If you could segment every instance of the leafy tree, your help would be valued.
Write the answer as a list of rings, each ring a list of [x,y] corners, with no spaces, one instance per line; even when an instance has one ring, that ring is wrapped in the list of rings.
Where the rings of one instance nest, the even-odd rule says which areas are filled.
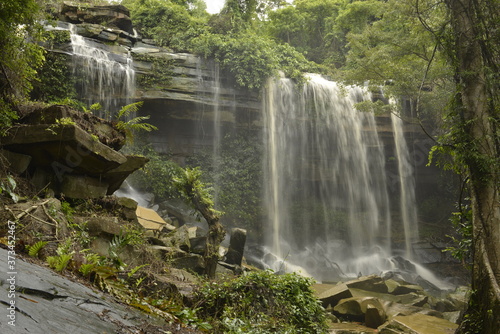
[[[331,32],[333,29],[333,23],[344,3],[344,0],[296,0],[293,6],[284,7],[269,13],[269,19],[266,25],[270,36],[289,44],[305,55],[308,59],[322,65],[330,55],[339,51],[341,47],[331,37]]]
[[[36,73],[36,68],[42,64],[44,57],[42,48],[35,43],[41,38],[40,27],[35,23],[41,14],[36,0],[6,0],[1,2],[0,7],[0,128],[4,129],[9,126],[13,120],[17,118],[16,109],[20,102],[25,99],[32,86],[30,81],[34,80]]]
[[[469,179],[469,188],[472,210],[472,233],[473,261],[472,284],[473,292],[467,313],[457,333],[497,333],[500,326],[500,245],[498,241],[500,237],[500,112],[500,93],[498,73],[500,69],[500,31],[498,25],[500,18],[500,5],[499,1],[479,0],[445,0],[451,25],[449,34],[437,35],[441,42],[453,67],[456,87],[451,112],[453,120],[452,136],[447,136],[443,148],[453,154],[458,165],[466,168]]]
[[[207,185],[201,181],[201,170],[197,168],[187,168],[183,169],[178,178],[174,179],[177,184],[178,188],[181,193],[207,221],[208,229],[204,258],[205,264],[205,274],[210,278],[214,279],[219,259],[219,247],[225,236],[225,230],[219,220],[221,213],[215,210],[211,194]]]
[[[189,42],[192,38],[201,34],[206,30],[206,21],[208,14],[199,8],[203,8],[199,1],[188,2],[186,1],[154,0],[132,0],[122,2],[129,7],[134,25],[145,37],[153,39],[162,46],[168,46],[173,48],[178,51],[189,51]],[[191,4],[197,4],[191,10]]]

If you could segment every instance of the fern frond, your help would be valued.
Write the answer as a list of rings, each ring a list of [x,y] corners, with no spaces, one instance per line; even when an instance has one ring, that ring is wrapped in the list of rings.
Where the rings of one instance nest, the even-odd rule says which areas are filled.
[[[45,241],[39,241],[36,243],[28,247],[28,254],[33,257],[38,257],[38,254],[43,247],[49,242]]]
[[[125,106],[121,108],[117,115],[117,119],[120,120],[120,119],[128,117],[131,113],[137,112],[142,105],[143,105],[143,101],[139,101],[139,102],[132,103]]]
[[[84,276],[88,276],[95,270],[96,266],[94,263],[84,263],[86,264],[82,264],[79,269],[80,273]]]
[[[60,255],[57,263],[55,267],[55,270],[59,272],[61,272],[65,270],[69,264],[72,259],[73,255],[71,254],[64,254]]]

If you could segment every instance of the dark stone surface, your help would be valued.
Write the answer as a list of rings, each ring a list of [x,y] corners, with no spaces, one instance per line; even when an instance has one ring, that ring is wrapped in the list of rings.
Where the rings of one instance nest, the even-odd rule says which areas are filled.
[[[95,291],[79,283],[74,282],[43,267],[30,263],[18,258],[15,262],[15,275],[7,274],[13,270],[7,268],[8,254],[6,249],[0,249],[0,273],[1,277],[0,298],[1,308],[0,333],[65,333],[78,334],[101,333],[140,333],[139,329],[143,326],[146,316],[135,310],[117,302],[107,295]],[[11,300],[15,300],[15,327],[10,326],[7,322],[7,309]],[[10,276],[15,276],[15,298],[9,298],[10,286],[8,280]],[[147,321],[152,323],[160,321],[149,317]]]
[[[243,257],[246,240],[247,233],[246,229],[234,228],[231,231],[230,243],[228,251],[226,255],[226,262],[230,264],[241,266]]]

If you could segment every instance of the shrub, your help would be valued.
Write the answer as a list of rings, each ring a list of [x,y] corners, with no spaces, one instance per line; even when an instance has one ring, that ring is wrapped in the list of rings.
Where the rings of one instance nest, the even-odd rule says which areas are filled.
[[[216,282],[206,283],[197,293],[199,315],[213,322],[215,333],[312,333],[317,334],[326,332],[326,321],[325,312],[319,301],[315,298],[311,289],[312,279],[307,278],[294,274],[277,275],[270,271],[256,272],[220,283]]]

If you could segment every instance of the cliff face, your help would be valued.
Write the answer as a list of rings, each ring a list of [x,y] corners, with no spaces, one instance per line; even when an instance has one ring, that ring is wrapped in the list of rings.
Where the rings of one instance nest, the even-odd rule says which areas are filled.
[[[122,6],[101,6],[89,8],[76,7],[68,4],[62,8],[58,29],[69,31],[72,37],[48,47],[53,53],[69,55],[68,63],[77,77],[76,84],[81,99],[91,104],[99,101],[111,110],[135,101],[144,101],[139,115],[152,117],[147,121],[160,128],[150,134],[149,138],[158,152],[171,154],[180,162],[202,148],[212,150],[215,143],[233,130],[243,128],[255,134],[257,140],[262,140],[261,132],[265,130],[262,94],[238,88],[231,79],[218,69],[218,64],[191,54],[179,53],[155,45],[153,41],[141,38],[133,28],[127,10]],[[424,199],[436,193],[435,184],[437,169],[427,167],[427,154],[432,144],[423,134],[418,127],[407,123],[403,128],[413,158],[417,183],[417,195]],[[377,130],[388,158],[386,163],[392,188],[397,189],[397,162],[389,157],[395,157],[394,135],[389,115],[377,116]]]
[[[128,11],[122,6],[98,6],[86,8],[73,6],[67,3],[62,8],[57,27],[49,27],[50,30],[67,31],[71,36],[47,46],[52,53],[69,55],[67,62],[76,78],[77,93],[80,100],[84,100],[88,105],[99,102],[109,110],[115,110],[124,105],[136,101],[144,101],[140,114],[151,116],[150,122],[161,130],[151,134],[150,139],[159,152],[170,153],[182,159],[200,148],[211,144],[214,134],[214,122],[223,130],[242,126],[256,130],[262,126],[261,105],[259,94],[235,86],[218,68],[214,62],[191,54],[175,53],[168,49],[156,46],[153,41],[141,38],[132,27]],[[106,26],[100,25],[106,22]]]

